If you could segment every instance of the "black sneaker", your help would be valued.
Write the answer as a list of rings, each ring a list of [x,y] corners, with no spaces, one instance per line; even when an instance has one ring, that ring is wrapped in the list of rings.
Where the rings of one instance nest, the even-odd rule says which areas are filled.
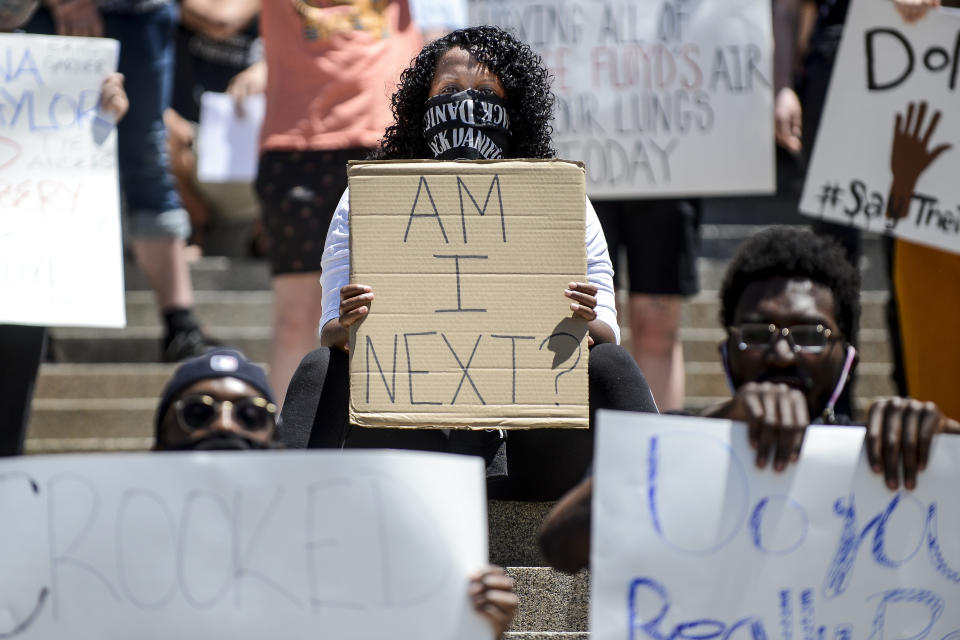
[[[215,347],[222,346],[219,342],[208,337],[198,328],[176,332],[167,336],[164,340],[162,346],[162,361],[169,363],[174,363],[196,357]]]

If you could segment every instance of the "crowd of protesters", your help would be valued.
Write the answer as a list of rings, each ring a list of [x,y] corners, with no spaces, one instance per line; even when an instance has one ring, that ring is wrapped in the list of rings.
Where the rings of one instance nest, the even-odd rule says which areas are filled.
[[[465,138],[464,146],[436,151],[423,117],[433,105],[469,103],[479,120],[454,124],[483,131],[501,158],[555,158],[550,125],[553,103],[549,74],[536,54],[516,37],[494,26],[467,27],[460,3],[391,0],[329,3],[294,0],[183,0],[179,7],[170,0],[48,0],[41,5],[3,0],[0,4],[2,27],[36,33],[114,37],[122,42],[118,72],[103,87],[103,104],[118,117],[120,175],[132,254],[152,285],[165,328],[160,357],[181,364],[162,394],[155,422],[156,450],[382,447],[474,454],[486,459],[489,496],[517,499],[563,499],[540,531],[544,552],[557,567],[574,571],[587,565],[593,433],[552,430],[525,431],[367,430],[348,424],[348,328],[365,320],[377,293],[349,276],[350,227],[345,165],[350,159],[480,159],[488,153]],[[848,228],[817,228],[815,233],[788,228],[766,229],[747,241],[731,261],[720,294],[724,339],[720,359],[732,390],[730,398],[702,415],[745,421],[758,466],[780,471],[799,459],[805,429],[810,423],[851,424],[851,405],[838,404],[859,360],[855,336],[860,314],[859,235]],[[653,413],[682,410],[684,403],[680,313],[684,298],[697,293],[696,258],[700,203],[691,200],[606,202],[595,208],[587,199],[584,243],[588,268],[583,280],[556,292],[590,328],[589,384],[591,422],[597,407]],[[274,292],[274,328],[267,372],[236,351],[218,347],[195,318],[186,249],[189,237],[203,245],[207,226],[224,219],[244,221],[244,243],[268,256]],[[921,377],[918,360],[933,332],[923,328],[914,311],[930,297],[913,286],[894,304],[904,325],[905,385],[902,396],[876,400],[866,413],[868,462],[889,489],[915,488],[937,434],[960,432],[957,397]],[[847,6],[843,0],[773,0],[776,40],[776,138],[788,153],[805,154],[812,145]],[[228,92],[238,100],[264,93],[266,110],[256,182],[219,189],[197,179],[195,141],[202,92]],[[497,568],[488,568],[471,583],[476,606],[502,634],[517,609],[512,583]],[[620,348],[613,276],[619,244],[629,251],[629,310],[634,353]],[[895,281],[904,286],[920,263],[957,261],[898,241]],[[24,394],[28,402],[44,336],[30,337],[36,352],[13,377],[26,384],[17,421],[0,425],[22,434]],[[937,0],[896,0],[904,20],[917,21]],[[507,109],[510,127],[481,120],[494,106]],[[25,343],[15,328],[0,327],[0,343]]]

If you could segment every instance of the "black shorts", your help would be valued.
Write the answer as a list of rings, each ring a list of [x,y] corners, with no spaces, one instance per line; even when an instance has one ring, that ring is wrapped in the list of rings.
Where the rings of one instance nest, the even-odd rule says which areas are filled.
[[[619,255],[621,246],[626,249],[630,292],[639,294],[692,296],[699,292],[697,265],[701,204],[700,200],[614,200],[593,202],[606,238],[615,274],[620,274]]]
[[[266,151],[260,157],[255,189],[261,204],[267,240],[267,253],[273,274],[319,272],[326,235],[335,208],[347,185],[346,165],[349,160],[366,158],[371,150],[364,148],[351,148],[338,150],[318,151]]]

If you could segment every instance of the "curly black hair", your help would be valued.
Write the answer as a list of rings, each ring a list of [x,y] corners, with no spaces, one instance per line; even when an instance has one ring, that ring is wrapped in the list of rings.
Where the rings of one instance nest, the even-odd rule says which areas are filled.
[[[772,227],[759,232],[741,244],[726,271],[720,293],[721,303],[721,320],[724,326],[732,326],[737,305],[744,290],[750,283],[776,277],[808,279],[829,289],[833,293],[838,326],[849,341],[854,342],[860,313],[860,272],[848,261],[842,248],[835,240],[806,231],[785,227]]]
[[[420,159],[433,157],[423,134],[423,121],[429,89],[439,59],[451,48],[461,48],[469,52],[498,77],[506,92],[506,106],[511,122],[511,143],[507,152],[512,158],[550,158],[558,155],[551,144],[552,131],[551,120],[555,97],[550,89],[550,77],[539,56],[528,46],[507,32],[495,26],[478,26],[458,30],[427,44],[401,76],[397,91],[392,97],[393,124],[388,127],[378,149],[372,154],[375,159]]]

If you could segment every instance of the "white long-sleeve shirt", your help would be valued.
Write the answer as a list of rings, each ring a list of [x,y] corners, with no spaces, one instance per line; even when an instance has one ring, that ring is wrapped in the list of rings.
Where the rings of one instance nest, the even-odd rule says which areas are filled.
[[[340,289],[349,283],[349,189],[341,197],[328,229],[322,260],[321,284],[322,288],[322,314],[320,329],[328,322],[339,317]],[[613,331],[619,345],[620,333],[617,319],[612,267],[605,238],[594,208],[587,197],[585,223],[585,244],[587,259],[587,281],[598,288],[596,310],[597,318],[607,324]]]

